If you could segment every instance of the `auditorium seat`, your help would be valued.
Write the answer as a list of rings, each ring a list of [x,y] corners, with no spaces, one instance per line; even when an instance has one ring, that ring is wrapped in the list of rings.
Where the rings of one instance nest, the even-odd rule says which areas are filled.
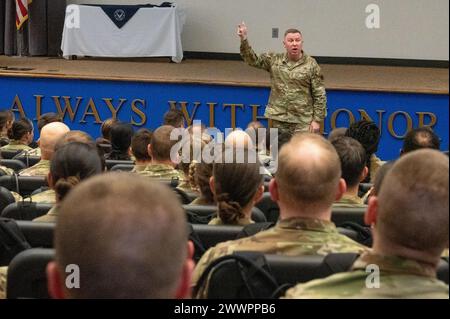
[[[0,165],[1,165],[14,170],[17,173],[21,170],[26,168],[25,164],[22,162],[16,159],[1,159],[0,161]]]
[[[120,171],[129,172],[133,170],[134,166],[134,164],[115,164],[117,165],[112,166],[110,170],[111,171]]]
[[[30,221],[38,217],[45,215],[51,208],[54,204],[44,203],[40,203],[25,201],[18,202],[12,203],[5,207],[1,213],[1,217],[10,218],[17,220],[26,220]]]
[[[259,202],[254,205],[261,210],[266,217],[267,221],[272,222],[277,222],[279,218],[279,209],[278,204],[271,199],[270,194],[269,192],[265,192]]]
[[[15,156],[21,152],[23,151],[21,150],[2,150],[0,151],[2,159],[11,159]]]
[[[112,170],[110,169],[116,165],[120,165],[118,164],[125,165],[134,165],[134,161],[128,160],[107,160],[109,159],[105,160],[105,163],[107,170]]]
[[[366,211],[366,207],[332,207],[332,214],[331,218],[334,223],[338,226],[346,222],[352,222],[356,223],[360,225],[365,225],[364,218],[364,216]]]
[[[18,160],[24,163],[26,167],[30,167],[33,166],[38,163],[41,159],[41,157],[39,156],[31,156],[26,153],[23,152],[18,154],[12,159]]]
[[[2,186],[21,195],[23,197],[29,196],[33,191],[43,186],[48,186],[48,184],[45,176],[25,176],[13,175],[11,176],[0,176],[0,186]]]
[[[53,249],[33,248],[24,251],[17,255],[11,262],[8,268],[7,281],[7,299],[15,299],[34,298],[45,299],[49,298],[47,289],[46,268],[47,264],[54,259],[54,255],[55,253]]]
[[[219,243],[227,241],[236,239],[238,234],[243,230],[243,226],[228,225],[212,225],[196,224],[192,224],[193,230],[198,236],[203,246],[206,250],[213,247]]]
[[[0,214],[6,206],[15,202],[15,199],[11,192],[7,189],[1,186],[0,187]]]
[[[19,228],[32,248],[53,248],[54,243],[53,242],[54,233],[56,224],[54,223],[34,222],[30,221],[18,220],[16,222]]]

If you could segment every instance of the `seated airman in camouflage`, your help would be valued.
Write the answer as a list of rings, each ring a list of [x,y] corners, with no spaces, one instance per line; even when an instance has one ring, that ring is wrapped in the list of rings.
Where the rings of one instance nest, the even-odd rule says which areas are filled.
[[[436,271],[442,252],[448,246],[449,232],[449,162],[448,157],[435,150],[419,150],[406,155],[396,162],[385,178],[379,194],[370,198],[365,223],[373,224],[374,240],[373,251],[362,255],[354,264],[351,272],[336,274],[327,278],[298,285],[286,292],[286,298],[440,298],[449,299],[449,286],[436,278]]]
[[[222,256],[231,254],[235,251],[256,251],[271,254],[280,254],[292,256],[307,255],[325,255],[329,253],[350,252],[362,253],[366,248],[338,232],[335,225],[331,221],[331,207],[333,202],[341,197],[345,190],[345,183],[341,176],[340,160],[335,150],[331,144],[319,135],[308,133],[301,133],[293,136],[290,142],[280,150],[278,171],[275,178],[271,180],[269,189],[273,200],[277,202],[280,208],[280,220],[275,227],[247,238],[221,243],[207,251],[197,264],[194,274],[192,283],[194,287],[205,269],[212,261]],[[198,297],[204,296],[205,291],[204,287],[200,287]]]
[[[10,131],[9,134],[10,139],[9,144],[1,147],[0,150],[16,151],[27,150],[33,150],[29,145],[33,140],[34,134],[33,126],[30,120],[26,118],[23,118],[14,122]]]
[[[335,148],[339,156],[341,162],[342,176],[346,183],[347,188],[346,191],[340,200],[336,201],[333,205],[335,207],[366,207],[362,198],[358,196],[359,185],[366,177],[368,173],[368,169],[366,165],[365,151],[362,145],[355,139],[343,136],[335,139],[331,142]]]
[[[23,170],[18,175],[25,176],[46,176],[49,172],[50,165],[50,161],[53,155],[56,142],[66,133],[70,130],[68,126],[63,123],[59,122],[55,122],[45,125],[42,129],[39,143],[41,150],[41,159],[38,163],[33,166]]]
[[[147,166],[143,171],[136,172],[144,176],[153,178],[166,180],[177,179],[181,182],[185,180],[185,175],[180,171],[175,168],[176,164],[172,161],[170,156],[172,147],[179,141],[177,140],[171,140],[170,137],[172,131],[175,127],[164,125],[155,130],[153,133],[152,139],[148,149],[151,159],[152,157],[151,164]]]
[[[136,134],[132,137],[131,144],[131,151],[135,159],[135,164],[132,172],[139,172],[144,170],[151,162],[151,158],[149,152],[149,146],[151,142],[152,136],[152,132],[146,128],[142,128],[136,132]]]
[[[39,133],[41,132],[43,127],[48,124],[54,122],[62,122],[62,120],[61,116],[57,113],[50,112],[48,113],[42,114],[39,119],[37,124]],[[41,155],[41,151],[40,147],[38,147],[33,149],[26,152],[28,156],[35,156],[40,157]],[[38,143],[39,145],[39,140]]]

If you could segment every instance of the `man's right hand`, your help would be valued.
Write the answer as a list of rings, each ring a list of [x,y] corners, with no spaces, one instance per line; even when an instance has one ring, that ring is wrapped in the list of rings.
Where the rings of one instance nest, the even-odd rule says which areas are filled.
[[[243,21],[242,23],[238,25],[237,34],[241,39],[241,41],[242,41],[247,39],[247,27]]]

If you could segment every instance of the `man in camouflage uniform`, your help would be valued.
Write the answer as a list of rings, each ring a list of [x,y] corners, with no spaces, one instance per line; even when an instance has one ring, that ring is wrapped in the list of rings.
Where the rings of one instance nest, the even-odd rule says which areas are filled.
[[[6,299],[6,289],[7,275],[7,271],[8,267],[0,267],[0,299]]]
[[[240,51],[244,61],[250,65],[270,72],[271,80],[271,92],[265,116],[272,120],[273,127],[292,133],[299,131],[319,132],[321,123],[326,116],[326,93],[320,68],[315,59],[303,52],[303,40],[301,32],[295,29],[290,29],[286,31],[283,43],[286,49],[286,53],[275,54],[267,53],[258,56],[251,47],[247,39],[247,26],[243,23],[238,26],[238,34],[241,39]]]
[[[183,173],[175,168],[176,164],[171,159],[171,148],[179,141],[170,139],[171,131],[176,128],[165,124],[154,131],[149,148],[149,152],[151,159],[151,164],[141,171],[137,171],[138,174],[157,179],[169,180],[176,179],[181,183],[186,179]]]
[[[436,279],[436,271],[442,252],[448,246],[449,226],[449,162],[448,157],[435,150],[419,150],[406,155],[396,162],[385,178],[379,194],[370,198],[366,219],[367,223],[373,224],[374,238],[373,252],[362,255],[354,264],[351,272],[338,274],[322,279],[299,285],[287,291],[286,297],[293,298],[449,298],[449,286]],[[380,271],[373,272],[374,268]]]
[[[256,251],[271,254],[280,254],[293,256],[308,255],[325,255],[330,253],[347,252],[362,253],[366,248],[347,237],[338,233],[336,227],[331,221],[331,207],[334,200],[342,195],[345,190],[345,183],[341,178],[340,160],[335,150],[331,144],[319,135],[306,133],[296,135],[280,150],[278,171],[275,178],[271,180],[269,189],[272,197],[278,204],[280,208],[280,220],[275,227],[247,238],[221,243],[207,251],[198,263],[195,269],[192,283],[195,286],[206,267],[214,260],[222,256],[231,254],[235,251]],[[205,297],[205,287],[200,287],[198,297]]]
[[[59,122],[53,122],[48,124],[42,128],[40,139],[41,159],[38,163],[33,166],[23,170],[18,175],[25,176],[47,176],[49,172],[50,168],[50,161],[53,155],[55,146],[57,141],[66,133],[70,131],[69,127],[63,123]]]
[[[368,169],[366,166],[366,154],[362,145],[355,139],[343,136],[333,140],[331,143],[335,148],[340,158],[342,173],[342,178],[345,180],[347,188],[342,198],[334,203],[332,207],[366,207],[362,198],[358,197],[359,183],[365,179],[368,173]]]

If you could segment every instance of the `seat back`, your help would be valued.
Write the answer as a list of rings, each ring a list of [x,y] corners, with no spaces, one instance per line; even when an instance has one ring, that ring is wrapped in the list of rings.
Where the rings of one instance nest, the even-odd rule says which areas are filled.
[[[440,260],[440,262],[438,265],[437,274],[437,278],[442,281],[446,283],[448,286],[449,282],[449,266],[448,257]]]
[[[323,278],[338,272],[348,271],[358,256],[357,254],[330,254],[326,256],[300,256],[266,255],[256,252],[237,252],[233,254],[217,259],[206,268],[194,290],[194,295],[212,298],[238,299],[243,298],[276,298],[283,294],[286,289],[298,283],[306,282],[314,279]]]
[[[2,159],[11,159],[18,154],[22,152],[22,150],[2,150],[0,151]]]
[[[53,241],[55,228],[56,224],[54,223],[35,222],[29,221],[18,220],[16,222],[19,228],[27,241],[31,247],[36,248],[53,248],[54,244]]]
[[[134,164],[117,164],[113,166],[112,166],[110,170],[113,171],[120,171],[129,172],[133,170],[134,166]]]
[[[128,160],[107,160],[109,159],[105,160],[105,163],[107,170],[112,170],[110,169],[116,165],[120,165],[118,164],[125,165],[134,165],[134,161]]]
[[[30,167],[33,166],[38,163],[41,159],[41,157],[39,156],[32,156],[30,155],[26,152],[22,152],[13,157],[13,159],[23,162],[26,167]]]
[[[6,188],[11,191],[17,192],[24,197],[28,196],[35,190],[39,188],[44,186],[48,186],[48,184],[45,176],[25,176],[13,175],[11,176],[0,176],[0,185]]]
[[[197,235],[201,242],[203,246],[206,250],[222,242],[236,239],[238,234],[243,230],[243,226],[226,225],[212,225],[196,224],[192,224],[193,230]]]
[[[0,165],[7,167],[14,170],[15,172],[19,172],[21,170],[26,168],[26,165],[22,162],[16,159],[1,159],[0,161]]]
[[[278,221],[279,217],[279,208],[278,204],[271,199],[270,194],[269,192],[265,192],[262,197],[261,199],[255,206],[262,211],[266,218],[268,222],[272,222],[276,223]]]
[[[352,222],[365,226],[364,217],[367,208],[365,207],[332,207],[332,214],[331,218],[334,223],[338,226],[346,222]]]
[[[53,204],[45,203],[40,203],[25,201],[20,202],[16,202],[8,205],[1,213],[1,217],[10,218],[17,220],[26,220],[30,221],[36,218],[44,215],[52,208]]]
[[[0,216],[4,208],[10,204],[15,202],[15,199],[11,192],[12,191],[10,191],[4,187],[0,186]]]
[[[17,255],[11,262],[8,268],[7,281],[7,299],[32,298],[46,299],[49,298],[47,287],[46,270],[47,264],[54,259],[55,251],[52,249],[33,248],[24,251]]]

